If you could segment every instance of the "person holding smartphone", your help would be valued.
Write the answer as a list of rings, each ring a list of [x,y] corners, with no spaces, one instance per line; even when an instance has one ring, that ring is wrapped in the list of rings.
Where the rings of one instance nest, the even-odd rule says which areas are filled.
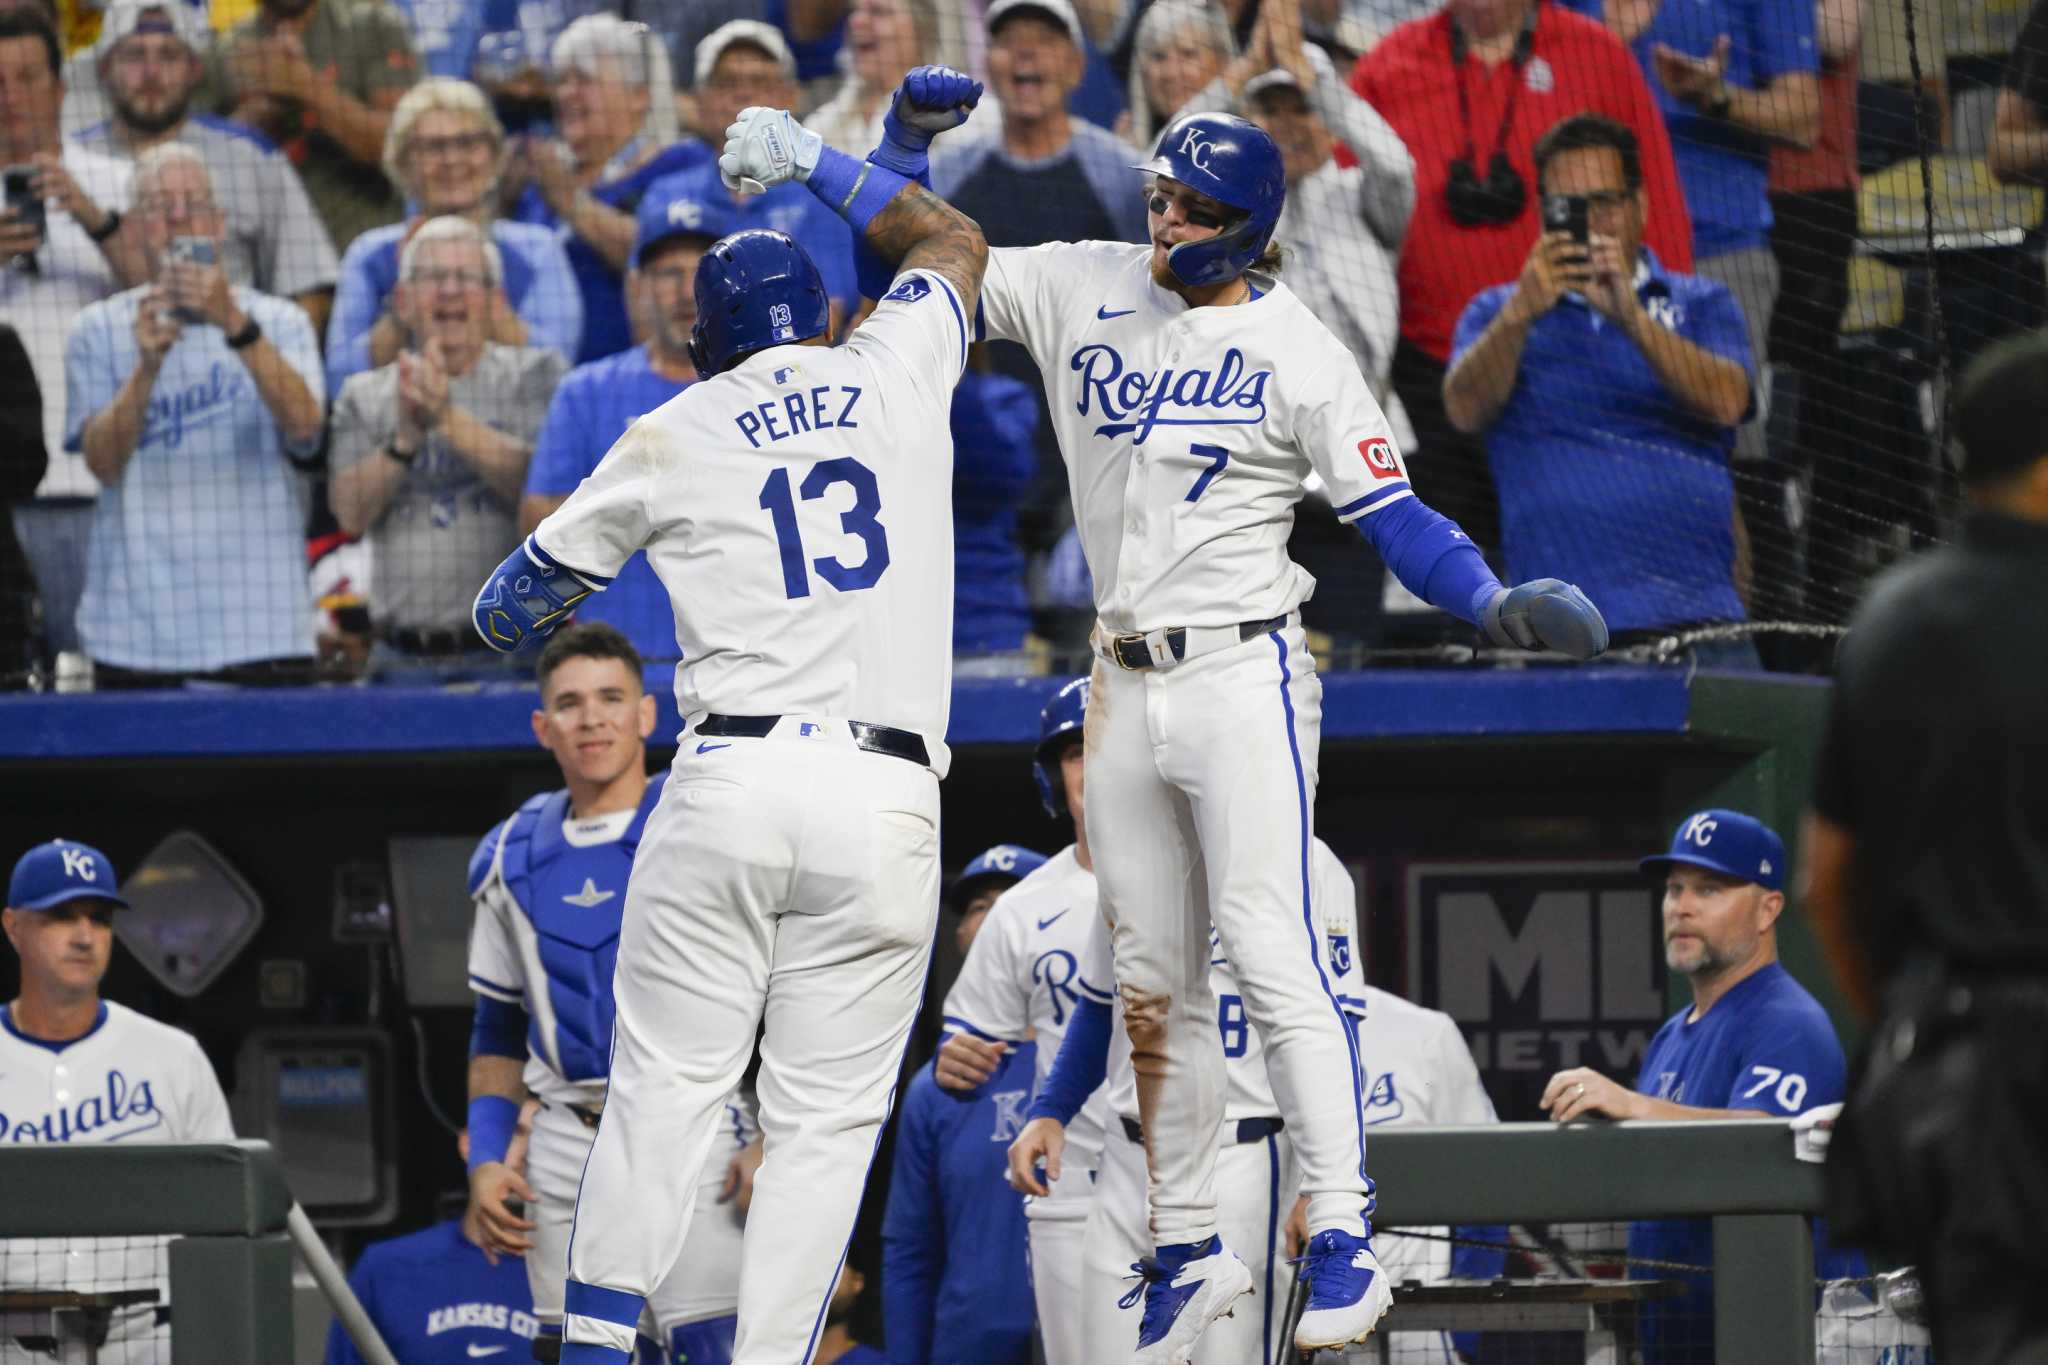
[[[1577,115],[1551,126],[1534,147],[1543,229],[1516,280],[1477,294],[1459,318],[1442,393],[1447,417],[1460,432],[1483,436],[1501,503],[1504,552],[1511,580],[1553,575],[1579,584],[1607,619],[1615,646],[1642,643],[1696,627],[1742,622],[1746,611],[1737,585],[1740,531],[1729,464],[1736,428],[1753,406],[1754,369],[1744,317],[1726,285],[1669,269],[1643,243],[1648,212],[1638,140],[1627,127],[1599,115]],[[1753,642],[1740,637],[1696,647],[1698,662],[1719,667],[1760,667]]]
[[[65,446],[79,455],[103,488],[95,505],[77,626],[100,689],[178,687],[190,682],[277,683],[311,680],[313,616],[304,563],[305,487],[300,471],[320,451],[324,424],[324,382],[314,333],[304,311],[291,301],[232,284],[219,260],[226,221],[201,152],[175,141],[153,148],[136,162],[134,215],[152,268],[150,282],[85,308],[70,329],[65,360]]]

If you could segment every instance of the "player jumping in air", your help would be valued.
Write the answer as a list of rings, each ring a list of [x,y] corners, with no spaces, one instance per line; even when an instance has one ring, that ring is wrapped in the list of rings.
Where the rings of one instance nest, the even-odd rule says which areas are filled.
[[[501,649],[548,631],[643,547],[677,610],[679,709],[689,722],[666,788],[642,835],[627,892],[614,987],[617,1010],[609,1097],[582,1185],[569,1250],[563,1365],[626,1365],[644,1300],[677,1257],[723,1104],[762,1038],[758,1093],[764,1147],[743,1249],[734,1365],[793,1365],[814,1352],[922,989],[938,905],[938,780],[946,770],[953,584],[949,412],[987,253],[976,225],[905,179],[835,152],[813,161],[809,182],[900,275],[846,345],[828,345],[828,302],[815,265],[783,234],[748,230],[714,244],[699,268],[693,356],[704,379],[632,426],[590,475],[486,584],[475,607],[479,631]],[[949,72],[930,124],[956,127],[979,96],[980,85]]]
[[[1594,656],[1606,646],[1605,622],[1577,588],[1552,579],[1505,589],[1456,526],[1415,499],[1389,426],[1347,350],[1279,280],[1270,241],[1285,196],[1281,157],[1270,137],[1240,118],[1200,113],[1170,124],[1142,171],[1152,242],[1144,245],[1093,242],[991,252],[977,321],[987,336],[1022,342],[1042,368],[1099,610],[1085,752],[1091,835],[1132,1049],[1149,1166],[1153,1242],[1134,1365],[1182,1365],[1205,1328],[1251,1288],[1250,1273],[1219,1237],[1214,1177],[1224,1105],[1224,1061],[1208,974],[1212,924],[1267,1049],[1276,1099],[1301,1165],[1311,1238],[1300,1269],[1311,1287],[1295,1343],[1309,1351],[1364,1340],[1392,1302],[1369,1242],[1372,1207],[1355,1042],[1323,966],[1309,892],[1321,694],[1296,610],[1315,585],[1285,549],[1305,478],[1318,473],[1340,518],[1358,525],[1403,583],[1428,602],[1482,627],[1495,644]],[[914,177],[923,172],[924,144],[891,126],[872,160]],[[760,127],[796,141],[783,178],[798,178],[813,149],[763,111],[747,111],[734,131]],[[921,109],[913,72],[897,108]]]

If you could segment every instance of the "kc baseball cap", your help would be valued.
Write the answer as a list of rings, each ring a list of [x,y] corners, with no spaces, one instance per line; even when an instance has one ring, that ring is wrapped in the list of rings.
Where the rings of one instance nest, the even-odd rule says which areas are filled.
[[[70,840],[56,839],[34,847],[20,858],[12,872],[6,904],[12,909],[43,912],[74,899],[99,899],[124,908],[128,903],[120,897],[113,867],[106,855],[90,846]]]
[[[112,0],[104,13],[99,40],[94,49],[96,56],[104,57],[123,39],[137,32],[158,32],[172,34],[195,53],[203,53],[209,45],[209,33],[203,13],[186,0]]]
[[[949,889],[947,899],[948,907],[958,912],[991,881],[1003,879],[1013,882],[1021,880],[1046,862],[1046,857],[1034,851],[1017,845],[1001,844],[986,850],[971,861]]]
[[[707,82],[718,59],[733,43],[745,43],[760,49],[776,61],[786,79],[795,81],[798,69],[791,50],[781,32],[774,26],[758,20],[734,19],[719,27],[699,42],[694,54],[694,83],[701,86]]]
[[[1676,828],[1669,852],[1641,859],[1640,866],[1647,873],[1658,873],[1674,862],[1702,867],[1774,890],[1783,890],[1786,857],[1780,836],[1756,818],[1727,809],[1710,809],[1691,815]]]
[[[692,237],[714,241],[738,230],[741,225],[737,212],[723,197],[684,187],[670,187],[672,177],[655,183],[641,201],[637,210],[637,232],[632,264],[637,270],[644,255],[658,245],[673,238]]]
[[[1050,19],[1065,30],[1077,47],[1085,49],[1086,45],[1081,24],[1075,10],[1068,0],[996,0],[986,12],[986,32],[993,35],[1004,19],[1018,13],[1035,12]]]

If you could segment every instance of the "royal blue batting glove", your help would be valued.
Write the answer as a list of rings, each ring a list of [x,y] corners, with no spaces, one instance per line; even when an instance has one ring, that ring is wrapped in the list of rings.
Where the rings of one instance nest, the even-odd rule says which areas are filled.
[[[1583,661],[1597,656],[1607,648],[1610,633],[1600,612],[1576,586],[1554,578],[1543,578],[1497,592],[1481,613],[1481,624],[1493,644],[1532,650],[1553,650]]]
[[[532,642],[544,639],[586,598],[610,585],[610,579],[581,573],[559,563],[529,536],[499,567],[482,588],[473,606],[473,618],[477,631],[489,648],[511,654]]]
[[[905,77],[884,120],[884,138],[868,160],[912,180],[925,173],[929,145],[936,134],[963,125],[983,93],[983,84],[962,73],[943,66],[928,65],[914,68]]]

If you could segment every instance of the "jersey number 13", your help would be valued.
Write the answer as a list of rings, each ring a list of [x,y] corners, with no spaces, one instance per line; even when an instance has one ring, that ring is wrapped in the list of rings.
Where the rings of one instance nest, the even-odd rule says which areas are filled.
[[[806,560],[792,492],[790,471],[786,468],[773,469],[760,491],[759,506],[770,514],[778,542],[786,596],[791,599],[808,597],[811,591],[809,575],[812,570],[829,585],[843,593],[873,587],[891,561],[886,530],[877,518],[881,498],[874,473],[857,459],[842,457],[816,463],[795,491],[805,502],[820,498],[835,484],[846,484],[854,490],[855,500],[840,516],[843,534],[859,537],[866,551],[860,562],[850,566],[835,556]]]

